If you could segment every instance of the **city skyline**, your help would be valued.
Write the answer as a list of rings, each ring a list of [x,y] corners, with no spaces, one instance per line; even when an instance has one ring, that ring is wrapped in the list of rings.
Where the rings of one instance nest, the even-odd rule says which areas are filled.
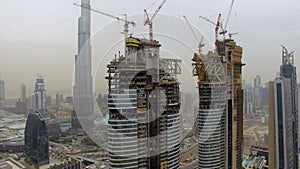
[[[167,169],[192,168],[206,169],[219,168],[230,169],[299,168],[299,107],[300,85],[297,81],[297,49],[297,35],[300,35],[300,24],[289,24],[291,20],[300,19],[296,15],[300,8],[300,3],[295,0],[288,0],[284,3],[278,2],[254,0],[250,2],[209,0],[203,2],[172,0],[157,0],[149,2],[145,0],[132,0],[101,2],[94,0],[76,0],[76,2],[55,0],[42,3],[30,0],[23,4],[13,2],[0,2],[9,9],[0,10],[0,17],[4,12],[8,17],[0,18],[0,46],[4,46],[0,53],[0,101],[0,166],[9,166],[18,165],[22,168],[71,168],[136,169]],[[17,15],[11,12],[10,7],[16,11],[25,15]]]
[[[3,50],[0,53],[1,57],[0,70],[1,78],[6,81],[7,90],[6,88],[7,97],[16,97],[19,93],[18,89],[20,84],[25,84],[28,91],[32,91],[33,87],[32,82],[37,73],[41,73],[46,80],[49,93],[55,93],[59,91],[65,94],[71,95],[74,54],[76,54],[76,37],[73,35],[77,33],[76,19],[80,14],[78,8],[72,5],[73,1],[66,1],[58,3],[57,1],[47,2],[40,4],[38,1],[33,4],[29,2],[17,5],[13,0],[6,2],[2,2],[2,6],[15,7],[18,11],[23,12],[22,16],[14,14],[11,8],[1,10],[1,16],[12,16],[3,19],[0,23],[0,42],[3,46]],[[248,8],[249,2],[236,2],[233,9],[230,21],[229,32],[235,32],[236,31],[240,33],[234,37],[241,45],[247,48],[244,52],[246,57],[243,61],[247,63],[244,69],[244,76],[247,82],[252,82],[252,77],[259,73],[263,82],[271,80],[275,73],[271,70],[278,69],[280,62],[278,53],[280,44],[285,44],[297,52],[299,48],[296,45],[299,25],[295,24],[285,27],[280,25],[290,25],[291,21],[298,20],[298,2],[294,0],[290,0],[284,3],[271,1],[260,2],[260,1],[250,3],[256,5],[252,8]],[[186,15],[194,25],[201,29],[203,33],[210,41],[214,41],[213,32],[213,26],[205,22],[198,19],[198,15],[208,16],[215,15],[221,12],[225,20],[230,3],[226,1],[219,2],[216,6],[214,1],[210,2],[197,2],[189,1],[185,2],[175,1],[171,1],[162,9],[162,13],[168,13],[175,16],[179,16]],[[119,2],[123,5],[113,5],[113,2],[101,2],[91,1],[93,7],[100,10],[113,11],[119,15],[118,13],[126,13],[130,15],[138,13],[142,14],[142,11],[146,6],[141,5],[131,6],[136,1],[124,2]],[[95,34],[102,27],[116,20],[95,14],[92,14],[92,34]],[[120,30],[112,33],[117,35],[122,29],[122,23],[119,23]],[[261,38],[257,40],[250,40],[253,35]],[[205,45],[207,49],[211,48],[213,45],[209,43]],[[267,10],[263,9],[266,3],[270,3]],[[300,62],[296,56],[295,63],[296,67]],[[189,11],[185,10],[191,6],[196,6],[199,8],[194,7]],[[59,84],[55,82],[57,80],[64,82]],[[142,21],[135,21],[142,26]],[[10,50],[13,48],[19,48],[19,50]],[[28,68],[33,63],[35,67]],[[215,21],[216,16],[210,18]],[[270,59],[275,62],[266,62]],[[164,24],[159,22],[154,25]],[[57,10],[57,14],[52,13]],[[42,15],[37,15],[37,13],[42,13]],[[53,73],[57,71],[61,74]],[[263,63],[268,66],[262,66]],[[21,46],[20,42],[24,42]]]

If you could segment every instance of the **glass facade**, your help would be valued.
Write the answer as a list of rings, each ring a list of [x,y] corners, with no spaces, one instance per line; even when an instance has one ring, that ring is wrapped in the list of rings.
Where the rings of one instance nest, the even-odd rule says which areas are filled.
[[[292,134],[292,138],[293,136],[292,143],[292,148],[293,153],[292,157],[288,157],[291,159],[293,159],[292,161],[294,168],[298,168],[298,123],[298,107],[297,103],[298,98],[297,91],[297,83],[296,68],[294,65],[285,63],[286,64],[281,65],[281,73],[282,77],[286,78],[290,80],[290,84],[286,87],[289,87],[291,92],[290,96],[289,94],[289,99],[291,99],[291,104],[290,106],[293,118],[291,121],[292,121],[291,125],[292,129],[291,128]]]
[[[25,130],[25,157],[27,162],[33,165],[38,166],[49,163],[49,144],[47,131],[45,122],[37,110],[28,114]]]
[[[283,122],[283,115],[282,98],[282,86],[279,82],[277,85],[276,83],[277,97],[277,110],[278,126],[277,124],[278,130],[278,136],[279,154],[279,167],[280,169],[284,169],[284,143]]]

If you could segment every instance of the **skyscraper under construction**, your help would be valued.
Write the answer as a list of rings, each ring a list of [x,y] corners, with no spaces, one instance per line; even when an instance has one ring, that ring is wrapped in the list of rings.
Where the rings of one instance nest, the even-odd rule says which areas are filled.
[[[201,54],[194,54],[193,63],[194,67],[193,74],[198,77],[199,99],[198,124],[199,150],[198,149],[199,164],[199,168],[204,169],[218,168],[238,169],[242,169],[243,129],[243,101],[242,78],[242,66],[245,65],[241,63],[242,55],[242,48],[236,44],[235,40],[229,39],[225,39],[222,41],[216,40],[217,53],[214,54],[210,53],[206,55]]]
[[[130,37],[126,38],[126,46],[125,55],[120,55],[113,60],[107,65],[108,95],[109,120],[108,137],[109,163],[111,169],[121,168],[134,169],[138,168],[153,169],[172,169],[179,168],[179,158],[180,152],[179,148],[180,138],[180,114],[179,116],[180,103],[179,84],[176,78],[176,74],[181,74],[180,60],[168,59],[161,59],[159,56],[159,49],[161,45],[158,41],[150,41],[146,39],[141,39]]]
[[[196,76],[198,76],[199,102],[198,121],[198,134],[199,142],[198,151],[199,169],[214,169],[225,168],[226,164],[226,111],[227,113],[226,104],[227,104],[226,79],[225,68],[220,59],[217,53],[210,52],[206,55],[201,54],[194,54],[193,63],[195,67],[193,73]]]
[[[226,64],[227,84],[227,129],[227,160],[227,165],[228,169],[242,169],[243,153],[243,100],[242,77],[242,66],[244,65],[242,62],[242,54],[243,52],[242,47],[238,46],[234,40],[230,39],[226,39],[219,42],[218,49],[219,56],[220,56],[223,63]]]

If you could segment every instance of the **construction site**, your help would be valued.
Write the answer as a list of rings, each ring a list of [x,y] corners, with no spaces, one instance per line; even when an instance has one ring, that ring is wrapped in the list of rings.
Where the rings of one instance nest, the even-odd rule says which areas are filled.
[[[167,0],[163,0],[151,17],[145,8],[145,16],[144,25],[149,27],[149,38],[134,37],[129,31],[129,26],[135,26],[135,22],[128,20],[126,14],[124,19],[90,8],[87,9],[124,22],[124,39],[125,47],[124,52],[118,52],[107,66],[107,74],[106,78],[108,85],[108,108],[109,112],[108,129],[108,151],[110,168],[137,168],[166,169],[179,168],[181,162],[186,161],[179,156],[190,158],[194,153],[198,154],[197,160],[186,168],[201,168],[214,169],[221,168],[242,169],[243,141],[243,101],[242,78],[242,47],[238,46],[232,38],[236,33],[229,33],[229,38],[226,37],[227,31],[227,26],[234,1],[232,1],[224,28],[221,22],[221,14],[219,14],[216,23],[205,17],[199,15],[199,18],[204,20],[215,26],[215,50],[203,55],[202,48],[204,47],[203,38],[198,38],[187,18],[184,18],[196,39],[199,43],[198,50],[192,57],[192,74],[198,78],[198,99],[199,107],[193,130],[186,137],[194,137],[197,141],[197,148],[180,153],[181,137],[180,103],[181,105],[180,84],[176,75],[181,74],[181,60],[160,58],[160,42],[154,39],[153,32],[153,20]],[[223,39],[218,38],[221,34]],[[85,8],[86,6],[76,5]]]

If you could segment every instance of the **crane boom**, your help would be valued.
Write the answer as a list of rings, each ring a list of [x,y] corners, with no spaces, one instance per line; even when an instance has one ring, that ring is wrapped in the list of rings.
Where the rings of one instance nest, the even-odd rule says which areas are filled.
[[[199,39],[191,25],[186,16],[183,16],[187,23],[189,27],[195,38],[198,43],[199,41],[198,49],[199,55],[201,53],[202,49],[203,46],[204,48],[203,40],[203,36],[202,36],[200,41]]]
[[[151,22],[153,20],[163,6],[166,2],[168,0],[163,0],[159,6],[154,13],[151,19]]]
[[[211,20],[203,16],[199,16],[199,18],[200,18],[207,21],[208,22],[214,25],[216,25],[216,23],[215,23]]]
[[[128,21],[126,13],[125,15],[124,13],[125,19],[123,19],[119,17],[115,16],[111,14],[106,13],[86,6],[74,3],[73,4],[73,5],[83,8],[85,8],[86,9],[97,13],[100,14],[116,19],[119,21],[123,21],[124,23],[124,32],[121,33],[124,33],[125,39],[126,40],[127,37],[129,32],[129,24],[133,25],[131,26],[136,26],[136,23],[132,21]],[[127,52],[126,43],[125,41],[125,52],[126,61],[127,63],[127,58],[126,56]]]
[[[226,30],[229,20],[232,10],[234,2],[234,0],[232,0],[231,3],[231,5],[229,10],[228,15],[226,20],[224,29]]]
[[[75,3],[73,3],[73,5],[83,8],[87,9],[94,12],[107,16],[113,18],[118,19],[116,20],[127,22],[127,23],[132,25],[135,26],[136,24],[135,22],[126,20],[127,19],[123,19],[119,17],[115,16],[111,14],[106,13],[92,8],[85,6]]]
[[[215,43],[216,51],[218,51],[219,41],[218,39],[219,29],[221,26],[222,32],[220,32],[220,34],[224,34],[224,36],[226,32],[223,28],[220,22],[221,18],[221,14],[219,14],[218,17],[217,22],[215,23],[209,19],[203,16],[199,16],[199,18],[203,19],[212,24],[215,25]]]
[[[149,40],[152,41],[153,41],[153,20],[163,6],[166,2],[168,0],[163,0],[159,6],[155,11],[151,18],[151,20],[148,14],[146,9],[144,9],[144,10],[146,17],[144,24],[145,25],[149,25]]]
[[[199,41],[199,40],[194,30],[188,20],[186,16],[183,15],[183,17],[187,23],[196,40],[197,40],[198,43]]]

